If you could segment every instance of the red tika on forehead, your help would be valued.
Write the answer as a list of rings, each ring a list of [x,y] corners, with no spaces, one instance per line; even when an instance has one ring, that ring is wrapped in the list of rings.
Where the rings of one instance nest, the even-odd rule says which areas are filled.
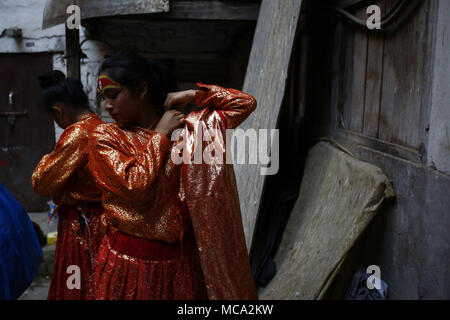
[[[108,89],[120,89],[121,87],[120,85],[109,77],[105,75],[103,75],[98,78],[97,89],[97,91],[102,94]]]

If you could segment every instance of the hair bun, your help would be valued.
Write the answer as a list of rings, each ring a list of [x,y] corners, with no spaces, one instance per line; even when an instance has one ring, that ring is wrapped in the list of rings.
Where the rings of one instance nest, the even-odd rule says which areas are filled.
[[[157,83],[162,87],[168,87],[169,85],[169,69],[168,65],[164,62],[159,60],[147,59],[147,62],[154,74],[157,80]]]
[[[45,89],[56,85],[60,83],[66,79],[64,73],[58,70],[53,70],[45,73],[39,76],[38,78],[41,88]]]

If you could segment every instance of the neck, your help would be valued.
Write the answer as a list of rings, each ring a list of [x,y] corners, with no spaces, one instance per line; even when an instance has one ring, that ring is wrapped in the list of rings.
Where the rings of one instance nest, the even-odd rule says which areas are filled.
[[[74,116],[75,123],[76,122],[77,122],[81,120],[87,116],[91,114],[91,112],[87,109],[83,111]]]
[[[153,107],[147,106],[146,107],[142,109],[141,117],[137,123],[137,125],[143,128],[149,128],[158,120],[159,116],[157,112],[155,111]]]

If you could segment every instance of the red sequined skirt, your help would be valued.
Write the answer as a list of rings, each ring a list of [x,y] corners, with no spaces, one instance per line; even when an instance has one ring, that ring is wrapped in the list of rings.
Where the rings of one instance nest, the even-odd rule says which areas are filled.
[[[108,232],[101,244],[97,258],[92,287],[92,299],[101,300],[207,300],[207,295],[195,242],[195,237],[191,226],[185,233],[182,241],[171,244],[163,241],[140,238],[129,235],[117,230]]]
[[[58,235],[57,239],[53,271],[48,296],[48,300],[84,300],[89,298],[91,279],[93,269],[92,266],[97,254],[99,246],[104,235],[100,230],[100,218],[103,211],[101,204],[93,204],[83,208],[80,212],[76,206],[63,206],[58,209]]]

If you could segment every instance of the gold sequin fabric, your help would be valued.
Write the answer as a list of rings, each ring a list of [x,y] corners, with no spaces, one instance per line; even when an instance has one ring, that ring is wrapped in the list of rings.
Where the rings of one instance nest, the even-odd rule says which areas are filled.
[[[100,202],[102,193],[96,185],[89,169],[88,162],[88,144],[89,132],[103,122],[96,115],[92,114],[65,129],[57,143],[53,152],[43,156],[35,168],[32,175],[32,184],[36,193],[43,196],[53,196],[55,203],[59,205],[77,205],[84,203]]]
[[[100,218],[102,211],[100,204],[84,210],[87,219],[81,226],[78,216],[78,209],[74,206],[63,206],[58,209],[59,218],[58,225],[58,236],[56,245],[54,265],[48,295],[48,300],[83,300],[90,299],[90,295],[93,267],[101,241],[104,235],[99,229],[100,225]],[[80,278],[79,287],[68,287],[68,281],[72,283],[74,269],[70,273],[68,271],[71,266],[77,266],[79,271]]]
[[[220,163],[209,164],[204,161],[199,165],[193,162],[182,164],[181,177],[181,185],[194,228],[203,273],[209,299],[223,299],[240,300],[257,299],[257,293],[247,251],[237,188],[234,171],[232,164]],[[204,108],[200,111],[191,113],[186,118],[185,135],[187,152],[193,159],[197,144],[202,144],[203,149],[208,147],[213,139],[218,145],[217,149],[225,151],[224,159],[226,159],[226,152],[225,139],[215,139],[212,135],[201,140],[197,138],[208,132],[221,132],[222,138],[226,136],[226,129],[234,129],[246,119],[255,109],[257,105],[255,98],[248,94],[232,89],[227,89],[217,86],[198,83],[199,90],[195,99],[197,106]]]
[[[89,145],[90,165],[91,171],[103,192],[103,200],[104,214],[109,225],[131,235],[148,239],[163,240],[170,243],[179,240],[182,234],[183,228],[180,216],[181,212],[177,198],[176,186],[179,180],[179,170],[164,170],[172,143],[165,135],[135,126],[120,126],[116,123],[102,124],[91,133]]]
[[[148,260],[117,251],[110,245],[110,235],[104,236],[98,255],[95,272],[93,278],[92,299],[97,300],[187,300],[199,299],[204,301],[207,297],[197,254],[194,243],[192,232],[185,241],[181,255],[175,258],[162,260]]]
[[[174,242],[182,238],[183,230],[179,201],[184,202],[190,215],[195,233],[196,246],[209,299],[256,299],[257,295],[246,247],[235,177],[232,164],[206,163],[207,162],[175,164],[172,155],[185,151],[186,157],[192,160],[199,147],[202,151],[214,139],[219,149],[225,150],[224,139],[212,137],[208,130],[219,130],[225,138],[225,130],[235,128],[256,109],[256,101],[252,96],[236,90],[198,83],[198,89],[194,102],[203,109],[187,115],[180,139],[172,143],[167,137],[154,131],[133,126],[120,126],[116,124],[103,124],[91,133],[89,144],[90,168],[103,192],[103,205],[106,219],[109,225],[123,232],[137,237]],[[108,248],[105,238],[99,257],[101,267],[95,277],[100,280],[107,271],[106,282],[99,281],[99,290],[109,287],[113,277],[117,280],[118,290],[127,290],[122,284],[136,282],[127,280],[125,265],[123,261],[132,259],[120,255]],[[157,288],[162,283],[168,285],[178,276],[174,275],[166,280],[149,281],[148,286]],[[148,269],[145,261],[139,261],[133,272]],[[137,289],[125,293],[126,298],[131,298]],[[190,285],[180,280],[178,285],[185,288]],[[108,298],[108,292],[104,292],[96,297]],[[188,282],[189,276],[178,277]],[[206,134],[209,139],[198,139]],[[185,268],[178,264],[175,268]],[[156,274],[164,274],[164,270]]]
[[[32,183],[36,192],[43,196],[53,196],[54,202],[58,204],[57,212],[59,217],[58,226],[58,234],[53,271],[48,296],[49,300],[73,300],[88,299],[93,260],[97,253],[103,234],[99,229],[102,210],[100,202],[102,193],[95,183],[89,169],[88,154],[88,144],[89,132],[103,122],[94,114],[91,114],[65,129],[55,147],[54,151],[42,157],[32,175]],[[66,270],[71,266],[78,266],[81,274],[80,288],[68,288],[67,281],[70,275]],[[78,214],[80,210],[84,211],[87,217],[83,227],[80,226],[80,220]]]

